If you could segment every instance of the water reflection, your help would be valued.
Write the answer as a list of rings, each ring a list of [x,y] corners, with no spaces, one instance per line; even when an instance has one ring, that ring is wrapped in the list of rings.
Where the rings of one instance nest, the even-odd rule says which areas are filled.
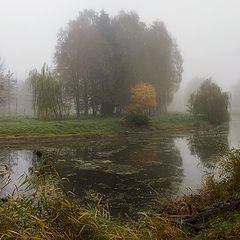
[[[200,160],[199,156],[193,155],[189,147],[189,139],[185,137],[186,138],[176,138],[175,140],[175,144],[177,148],[178,148],[183,160],[183,167],[182,165],[184,177],[183,181],[180,187],[179,187],[177,195],[183,195],[181,194],[191,193],[196,189],[200,187],[204,177],[204,171],[207,171],[206,170]]]
[[[138,211],[149,210],[151,206],[156,204],[155,200],[158,194],[169,195],[174,194],[183,180],[182,160],[178,149],[175,148],[174,139],[171,137],[160,138],[159,136],[154,138],[151,137],[127,139],[116,144],[110,151],[104,147],[101,149],[96,145],[98,152],[93,147],[90,152],[91,158],[86,154],[81,154],[81,147],[73,149],[64,148],[65,150],[52,152],[48,150],[49,155],[53,155],[55,166],[60,175],[68,177],[69,181],[65,185],[66,189],[70,189],[80,197],[85,203],[93,203],[98,200],[97,196],[101,196],[103,201],[109,204],[112,215],[132,215]],[[63,160],[66,152],[71,152],[71,159],[66,162]]]
[[[233,114],[231,118],[230,126],[229,131],[228,139],[230,148],[236,148],[240,146],[240,114]]]
[[[229,136],[227,128],[215,129],[208,131],[183,132],[180,136],[173,133],[153,132],[130,135],[122,138],[109,141],[81,142],[76,143],[43,145],[37,147],[43,154],[44,158],[56,168],[62,178],[68,178],[70,181],[65,181],[64,185],[65,191],[71,191],[75,193],[80,200],[86,204],[96,204],[101,196],[103,203],[108,203],[112,215],[116,216],[121,215],[127,215],[134,216],[140,211],[147,211],[155,208],[161,203],[156,203],[160,196],[172,197],[189,192],[189,188],[193,191],[199,187],[203,179],[205,174],[215,163],[213,157],[229,148],[228,141],[231,147],[239,143],[240,135],[236,134],[240,121],[239,117],[230,124]],[[16,184],[20,176],[25,173],[29,175],[29,168],[34,167],[35,163],[33,156],[33,149],[36,149],[36,146],[19,146],[12,148],[2,147],[0,155],[0,179],[1,195],[12,192],[15,188],[14,184],[5,186],[10,178]],[[7,173],[4,173],[5,165],[7,166]]]
[[[17,186],[19,185],[19,180],[24,174],[29,175],[29,170],[32,166],[33,162],[33,154],[31,150],[14,150],[8,149],[4,150],[5,149],[1,150],[0,159],[0,166],[2,170],[5,169],[6,171],[1,173],[5,173],[0,175],[0,195],[2,196],[6,196],[7,194],[11,194],[15,191],[17,190]]]
[[[203,131],[195,131],[188,139],[188,143],[191,154],[196,156],[203,162],[201,163],[207,166],[205,167],[212,167],[216,164],[216,160],[215,156],[221,154],[225,153],[229,148],[228,137],[229,130],[228,126],[224,126],[216,129],[212,129]]]

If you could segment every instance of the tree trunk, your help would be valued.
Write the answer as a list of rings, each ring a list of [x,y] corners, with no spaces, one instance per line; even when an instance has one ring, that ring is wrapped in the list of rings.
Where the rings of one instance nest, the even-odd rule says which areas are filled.
[[[93,116],[96,116],[97,110],[95,104],[92,104],[92,110]]]
[[[7,98],[8,112],[8,116],[10,116],[10,86],[11,88],[10,83],[10,77],[8,77],[8,88],[7,93],[8,91],[8,98],[7,96],[8,100]]]
[[[114,105],[109,103],[103,103],[102,106],[101,111],[101,115],[106,116],[112,115],[114,110]]]
[[[84,115],[88,115],[88,106],[85,102],[84,109]]]
[[[76,94],[76,114],[77,118],[80,118],[80,101],[79,96],[80,95]]]

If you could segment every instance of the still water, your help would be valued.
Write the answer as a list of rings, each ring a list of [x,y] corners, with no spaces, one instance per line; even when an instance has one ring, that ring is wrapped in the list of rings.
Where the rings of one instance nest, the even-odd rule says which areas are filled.
[[[108,204],[109,210],[113,216],[135,216],[138,212],[156,210],[164,199],[194,192],[199,188],[206,174],[212,170],[217,160],[216,156],[233,147],[238,147],[240,143],[240,115],[233,115],[232,120],[229,125],[207,130],[204,129],[180,132],[146,132],[128,135],[109,140],[91,141],[57,144],[9,146],[0,146],[0,179],[1,195],[13,192],[21,176],[25,174],[29,175],[36,162],[36,156],[32,153],[36,148],[43,153],[43,158],[54,167],[62,178],[66,178],[69,180],[64,182],[64,190],[73,192],[79,200],[86,204],[96,204],[101,199],[102,204]]]

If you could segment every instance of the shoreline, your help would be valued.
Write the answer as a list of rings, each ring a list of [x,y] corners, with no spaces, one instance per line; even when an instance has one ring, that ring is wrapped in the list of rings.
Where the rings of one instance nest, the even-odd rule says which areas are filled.
[[[90,141],[97,140],[101,140],[122,137],[127,137],[131,135],[138,134],[145,134],[154,132],[155,133],[164,133],[168,132],[170,133],[175,131],[176,133],[184,131],[191,131],[199,129],[199,127],[194,126],[191,126],[187,127],[165,128],[155,128],[157,129],[149,128],[145,128],[144,130],[141,128],[138,129],[134,128],[125,129],[124,131],[121,131],[110,134],[98,134],[94,133],[76,134],[55,134],[33,135],[21,135],[17,136],[11,135],[6,136],[0,135],[0,144],[31,144],[48,143],[52,143],[71,142],[87,140]]]
[[[152,117],[149,126],[136,127],[124,124],[122,117],[114,117],[102,118],[98,117],[94,118],[91,117],[80,120],[73,119],[58,121],[44,121],[33,119],[13,119],[0,119],[0,144],[8,144],[51,143],[68,141],[94,140],[98,140],[111,138],[124,137],[128,135],[146,133],[148,132],[153,133],[159,133],[188,131],[200,129],[205,130],[215,127],[197,118],[190,114],[176,113],[168,113]]]
[[[32,135],[12,136],[8,136],[4,137],[0,136],[0,144],[28,144],[51,143],[55,143],[67,141],[68,142],[74,141],[85,140],[99,139],[104,138],[104,139],[113,137],[113,135],[100,135],[96,134],[86,135],[75,134],[67,135],[61,134],[63,135],[41,135],[43,136],[36,135]]]

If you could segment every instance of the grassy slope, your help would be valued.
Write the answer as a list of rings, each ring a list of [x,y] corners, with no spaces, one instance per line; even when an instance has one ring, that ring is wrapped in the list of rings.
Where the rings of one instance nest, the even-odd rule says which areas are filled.
[[[102,135],[106,135],[126,130],[126,126],[124,127],[123,123],[123,119],[119,117],[110,117],[106,118],[96,117],[82,117],[80,120],[72,119],[57,121],[42,121],[34,119],[28,118],[0,118],[0,136],[16,136],[39,135],[53,135],[74,134],[89,135],[93,134]],[[196,122],[193,116],[189,114],[165,114],[156,116],[151,119],[151,126],[157,129],[182,128],[192,127]]]

